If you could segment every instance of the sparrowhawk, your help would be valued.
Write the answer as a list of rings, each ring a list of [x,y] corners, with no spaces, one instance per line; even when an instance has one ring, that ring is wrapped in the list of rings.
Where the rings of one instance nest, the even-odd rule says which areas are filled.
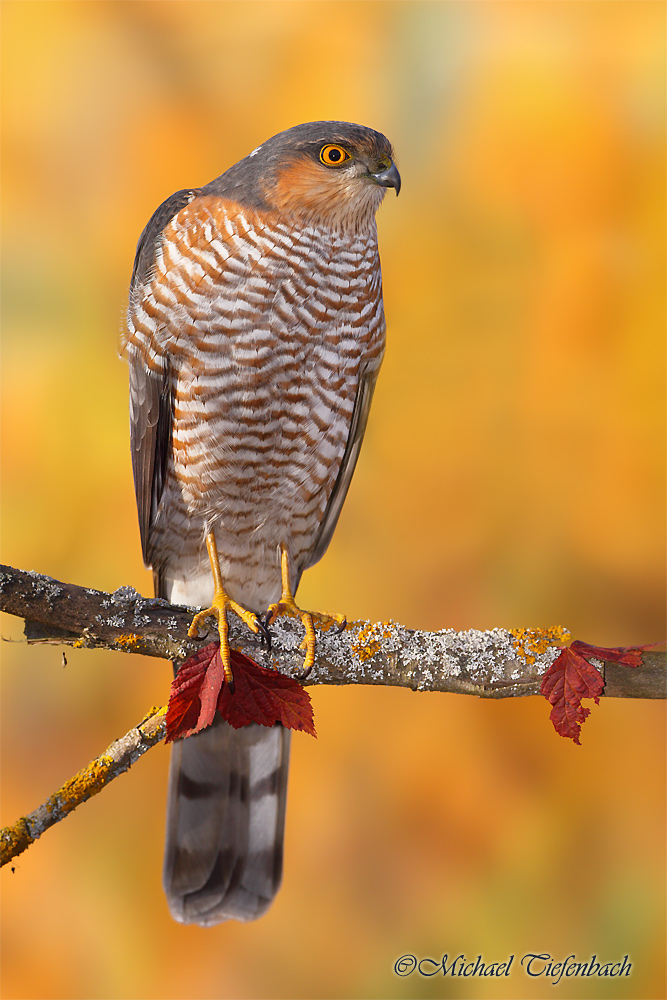
[[[226,613],[237,613],[255,632],[280,613],[297,614],[305,627],[306,668],[312,663],[315,639],[312,616],[296,607],[294,598],[302,572],[321,558],[330,542],[357,461],[386,339],[375,214],[388,187],[401,188],[391,146],[383,134],[359,125],[328,121],[298,125],[269,139],[211,183],[175,193],[157,209],[139,239],[131,283],[124,353],[129,363],[132,460],[144,561],[153,568],[156,594],[171,602],[203,607],[217,618],[226,678],[231,681]],[[174,918],[209,926],[226,919],[249,920],[260,916],[272,901],[281,879],[289,741],[289,731],[252,724],[236,731],[220,718],[210,728],[174,744],[170,770],[164,884]]]

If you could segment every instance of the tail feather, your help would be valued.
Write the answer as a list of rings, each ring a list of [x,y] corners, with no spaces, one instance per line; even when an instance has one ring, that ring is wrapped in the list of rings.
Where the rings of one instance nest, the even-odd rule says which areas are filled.
[[[236,730],[219,717],[208,729],[173,744],[169,780],[166,839],[163,881],[171,913],[177,921],[207,926],[231,919],[246,921],[261,917],[272,901],[281,883],[290,733],[279,724],[271,728],[253,724]],[[162,577],[155,580],[157,595],[198,605],[207,599],[200,592],[211,586],[209,579],[186,587],[174,595],[174,584]]]
[[[254,725],[235,730],[221,719],[206,730],[174,744],[170,770],[164,884],[172,915],[181,922],[208,925],[231,919],[246,921],[259,917],[268,908],[281,882],[289,747],[289,732],[279,725],[270,728]]]

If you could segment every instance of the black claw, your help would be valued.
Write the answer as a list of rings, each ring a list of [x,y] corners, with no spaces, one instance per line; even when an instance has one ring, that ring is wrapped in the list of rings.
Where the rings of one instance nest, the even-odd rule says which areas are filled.
[[[300,682],[302,682],[306,680],[310,674],[312,670],[312,665],[301,674],[296,676],[295,679]]]
[[[271,652],[271,634],[267,622],[268,613],[267,617],[263,618],[258,615],[255,616],[259,631],[260,641],[262,645],[266,644],[267,650]]]
[[[227,681],[230,694],[234,695],[235,691],[235,685],[234,681],[233,676]]]
[[[346,628],[347,624],[347,621],[346,616],[337,628],[336,633],[337,634],[339,635],[343,633]]]

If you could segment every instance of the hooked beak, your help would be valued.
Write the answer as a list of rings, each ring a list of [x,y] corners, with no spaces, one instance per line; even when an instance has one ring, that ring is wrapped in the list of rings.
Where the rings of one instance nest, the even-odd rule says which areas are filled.
[[[401,184],[401,178],[396,166],[392,163],[390,167],[381,172],[371,174],[371,176],[378,185],[385,187],[392,187],[396,190],[397,197],[400,192]]]

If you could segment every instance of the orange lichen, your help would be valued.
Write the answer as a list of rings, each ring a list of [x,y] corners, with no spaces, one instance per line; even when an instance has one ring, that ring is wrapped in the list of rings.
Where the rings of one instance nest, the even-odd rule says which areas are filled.
[[[380,651],[382,639],[390,638],[392,633],[392,626],[395,624],[391,620],[387,622],[367,622],[360,630],[356,640],[352,645],[352,649],[363,663],[371,659],[374,655]]]
[[[3,829],[0,836],[0,864],[4,864],[24,851],[30,844],[34,842],[35,837],[31,834],[25,817],[20,817],[13,825]]]
[[[137,729],[141,730],[141,727],[155,716],[159,715],[162,716],[166,716],[167,706],[163,705],[164,706],[152,706],[147,712],[137,726]]]
[[[67,814],[82,802],[101,791],[107,782],[109,774],[115,763],[111,757],[103,755],[92,762],[67,781],[60,789],[49,798],[45,804],[46,809],[50,812],[55,810],[63,815]]]
[[[125,634],[118,636],[115,640],[115,644],[123,648],[135,648],[141,644],[142,638],[141,636],[134,634]]]
[[[536,629],[518,628],[508,630],[513,638],[513,647],[523,658],[527,663],[531,664],[535,662],[536,657],[546,652],[549,647],[556,645],[564,645],[570,641],[571,635],[567,630],[559,626],[555,626],[544,629]]]

